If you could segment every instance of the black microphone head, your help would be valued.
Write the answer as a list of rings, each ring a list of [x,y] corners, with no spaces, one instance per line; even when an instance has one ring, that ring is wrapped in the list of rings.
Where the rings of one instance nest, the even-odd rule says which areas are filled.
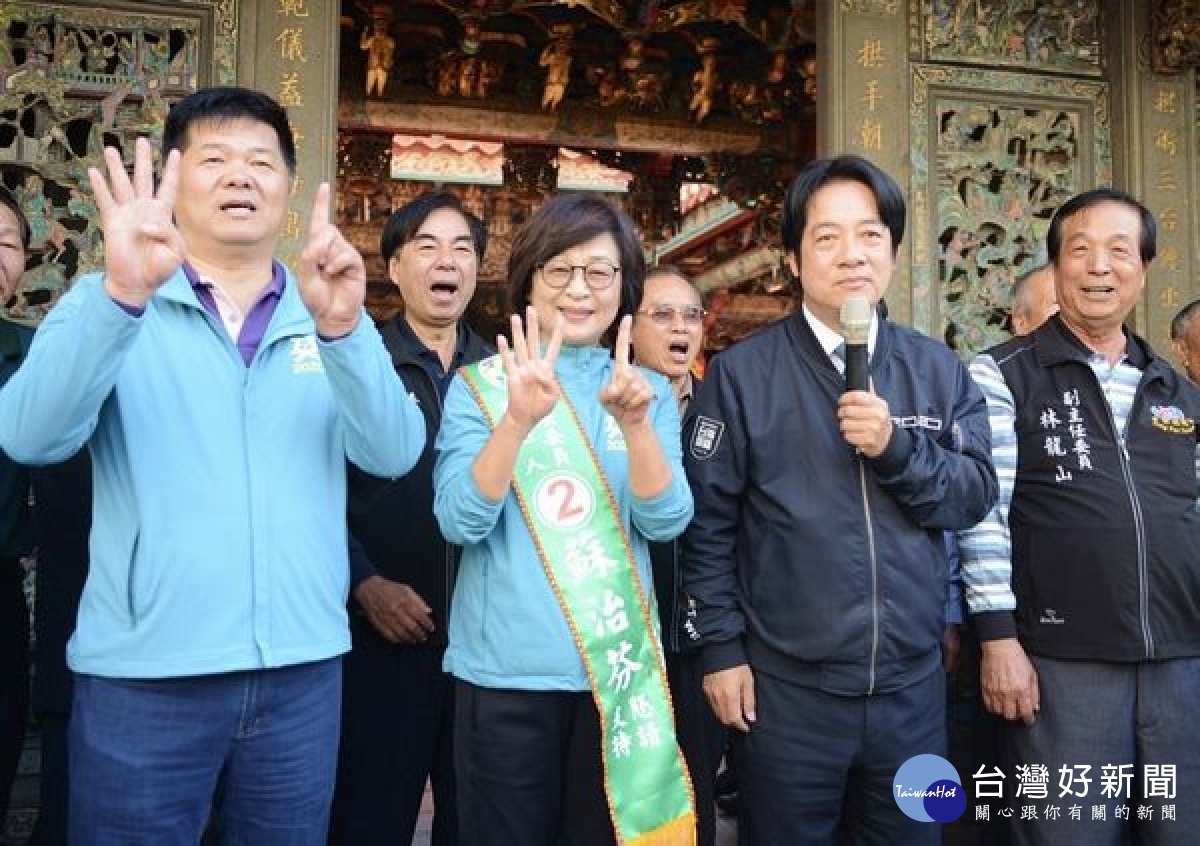
[[[845,342],[848,346],[853,345],[865,346],[868,342],[871,319],[873,310],[870,303],[866,297],[861,295],[854,295],[845,300],[840,309],[840,321],[842,333]]]

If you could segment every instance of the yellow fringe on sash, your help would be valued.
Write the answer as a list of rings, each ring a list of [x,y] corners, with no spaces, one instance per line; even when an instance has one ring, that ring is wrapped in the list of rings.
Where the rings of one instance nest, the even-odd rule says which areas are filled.
[[[696,820],[694,814],[689,813],[667,823],[654,831],[646,833],[625,842],[626,846],[696,846]]]

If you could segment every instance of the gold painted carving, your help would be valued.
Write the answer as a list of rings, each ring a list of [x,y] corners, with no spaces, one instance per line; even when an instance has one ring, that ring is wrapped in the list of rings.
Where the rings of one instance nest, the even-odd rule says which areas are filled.
[[[1177,73],[1200,66],[1200,0],[1154,0],[1152,15],[1151,54],[1152,68],[1159,73]]]

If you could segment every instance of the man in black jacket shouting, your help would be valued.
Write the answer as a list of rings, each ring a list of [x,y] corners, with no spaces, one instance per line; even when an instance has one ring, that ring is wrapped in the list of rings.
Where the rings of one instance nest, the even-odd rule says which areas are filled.
[[[720,720],[734,728],[746,839],[756,846],[817,844],[940,844],[940,826],[908,817],[892,794],[900,765],[918,754],[945,755],[944,684],[939,648],[943,626],[944,532],[972,525],[986,514],[997,494],[985,400],[956,356],[942,344],[879,317],[875,309],[891,281],[904,226],[905,204],[897,184],[873,164],[855,155],[814,161],[797,176],[784,200],[782,241],[803,295],[803,308],[714,358],[697,401],[696,421],[684,453],[697,511],[684,543],[684,584],[697,606],[707,695]],[[870,391],[846,391],[839,313],[844,300],[860,295],[873,307],[868,337]]]
[[[486,227],[452,192],[427,192],[393,214],[383,230],[381,249],[390,278],[402,293],[405,311],[380,329],[399,375],[424,412],[427,441],[417,466],[398,480],[380,480],[350,467],[348,513],[351,540],[352,650],[344,660],[342,733],[331,837],[338,844],[408,843],[412,840],[426,781],[432,779],[435,807],[433,846],[453,846],[457,843],[452,760],[452,680],[441,671],[458,550],[444,540],[432,514],[434,449],[445,393],[456,370],[490,355],[492,351],[461,319],[473,295],[486,243]]]

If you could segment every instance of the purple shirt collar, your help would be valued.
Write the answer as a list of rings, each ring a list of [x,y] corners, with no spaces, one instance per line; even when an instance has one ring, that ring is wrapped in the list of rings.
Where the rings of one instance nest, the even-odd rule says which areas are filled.
[[[245,365],[249,366],[261,343],[284,290],[286,275],[281,263],[273,260],[271,281],[246,315],[236,341],[236,345]],[[188,262],[184,262],[183,270],[201,304],[210,315],[223,323],[219,310],[210,288]]]

